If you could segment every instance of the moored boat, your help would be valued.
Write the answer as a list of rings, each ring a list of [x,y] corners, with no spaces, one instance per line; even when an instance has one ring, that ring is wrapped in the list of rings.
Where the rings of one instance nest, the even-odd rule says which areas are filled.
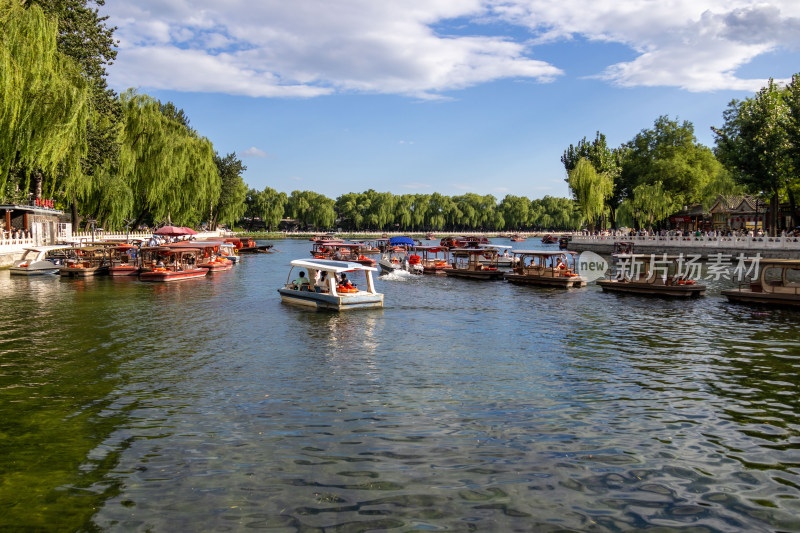
[[[196,248],[165,246],[147,247],[141,249],[141,263],[142,267],[139,276],[140,281],[159,282],[167,282],[184,281],[190,279],[203,278],[208,275],[209,270],[198,266],[202,251]]]
[[[488,248],[457,248],[450,251],[452,258],[451,268],[445,270],[446,276],[458,277],[479,280],[502,280],[504,272],[497,268],[497,263],[498,253],[496,249]],[[486,264],[482,263],[485,259],[488,263]]]
[[[71,248],[66,250],[67,258],[59,270],[60,276],[73,277],[86,277],[107,274],[110,266],[108,254],[108,246],[88,246],[84,247]]]
[[[617,275],[611,279],[603,279],[596,281],[604,292],[616,292],[652,296],[675,297],[685,298],[704,296],[707,287],[692,280],[686,279],[686,275],[680,271],[679,262],[682,256],[669,256],[665,254],[661,256],[642,254],[623,254],[616,257],[617,261]]]
[[[515,260],[515,265],[512,271],[504,274],[505,279],[512,283],[557,287],[564,288],[583,287],[587,286],[587,280],[576,273],[575,264],[576,252],[552,252],[536,250],[518,250],[513,252]]]
[[[58,273],[60,266],[53,261],[47,257],[57,250],[63,250],[69,248],[66,246],[42,246],[38,247],[25,248],[22,257],[14,262],[9,269],[11,275],[21,275],[26,276],[52,274]]]
[[[225,258],[220,255],[220,248],[223,243],[218,241],[185,241],[177,243],[169,244],[164,246],[177,249],[186,248],[195,248],[200,250],[197,267],[205,268],[211,273],[229,270],[233,267],[233,262]]]
[[[133,276],[138,275],[140,268],[137,257],[138,253],[138,247],[132,244],[119,243],[109,248],[109,255],[110,265],[108,270],[109,276]]]
[[[559,238],[557,236],[548,234],[549,235],[544,235],[540,241],[544,244],[554,244],[559,242]]]
[[[734,289],[727,289],[720,292],[731,302],[762,305],[793,307],[800,307],[800,260],[778,259],[760,259],[758,277],[744,286]]]
[[[376,268],[352,262],[320,259],[298,259],[292,261],[286,284],[278,289],[282,302],[319,309],[344,310],[366,308],[378,308],[383,307],[384,294],[376,292],[372,273]],[[308,281],[299,286],[291,280],[295,268],[308,274],[302,278]],[[341,275],[363,276],[363,288],[358,287],[361,283],[360,278],[343,285]],[[356,281],[356,286],[351,282]]]

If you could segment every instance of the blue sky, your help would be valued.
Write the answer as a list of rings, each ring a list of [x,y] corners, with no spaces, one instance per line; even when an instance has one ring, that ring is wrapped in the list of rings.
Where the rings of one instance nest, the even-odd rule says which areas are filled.
[[[109,83],[119,92],[131,87],[186,110],[192,126],[211,140],[220,154],[236,152],[248,167],[243,179],[256,190],[269,186],[280,191],[313,190],[335,199],[341,194],[372,189],[395,193],[492,194],[500,200],[508,193],[537,199],[545,195],[569,196],[560,157],[569,144],[602,131],[613,147],[629,140],[661,115],[693,122],[699,142],[712,146],[711,126],[722,124],[722,114],[731,99],[749,97],[771,77],[784,81],[800,70],[800,3],[795,0],[371,0],[172,0],[108,3],[100,10],[117,29],[118,59],[109,69]]]

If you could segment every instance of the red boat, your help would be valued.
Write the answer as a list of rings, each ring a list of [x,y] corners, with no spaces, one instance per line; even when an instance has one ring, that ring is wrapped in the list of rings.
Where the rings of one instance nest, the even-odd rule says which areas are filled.
[[[221,242],[215,241],[185,241],[168,245],[167,247],[176,249],[189,248],[198,248],[200,252],[197,266],[207,269],[211,273],[229,270],[233,267],[233,262],[221,256],[220,251]]]
[[[143,281],[160,282],[171,282],[204,277],[209,273],[208,269],[197,266],[202,251],[197,248],[160,246],[140,249],[142,269],[139,274],[139,279]]]
[[[139,274],[140,268],[137,259],[138,247],[134,245],[122,243],[111,248],[110,253],[111,266],[109,268],[108,272],[110,276],[133,276]]]
[[[223,241],[225,242],[233,244],[238,253],[272,253],[271,249],[273,246],[272,244],[266,245],[258,245],[253,238],[248,237],[246,238],[227,238]]]
[[[451,236],[440,239],[440,246],[444,246],[450,248],[475,248],[482,244],[489,244],[489,239],[485,237],[463,236],[459,237]]]

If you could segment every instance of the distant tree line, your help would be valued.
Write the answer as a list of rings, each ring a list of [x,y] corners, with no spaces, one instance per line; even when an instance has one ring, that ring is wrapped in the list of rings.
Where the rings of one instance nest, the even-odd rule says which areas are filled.
[[[361,193],[347,193],[333,200],[323,195],[309,191],[294,191],[288,196],[268,187],[262,191],[250,190],[247,195],[245,216],[241,223],[244,228],[249,229],[264,227],[268,230],[276,230],[282,218],[292,218],[304,228],[327,229],[339,228],[350,231],[484,231],[575,230],[580,228],[583,220],[572,199],[548,197],[533,200],[508,194],[499,203],[493,195],[480,195],[472,193],[452,197],[436,193],[395,195],[389,192],[377,192],[371,189]]]

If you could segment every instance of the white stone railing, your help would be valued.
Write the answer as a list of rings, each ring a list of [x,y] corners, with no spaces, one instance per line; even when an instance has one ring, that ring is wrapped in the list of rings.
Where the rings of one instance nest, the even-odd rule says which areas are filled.
[[[10,238],[0,235],[0,253],[21,251],[24,248],[34,246],[37,244],[34,239],[29,237],[21,238]]]
[[[610,246],[615,242],[625,241],[644,246],[683,247],[688,248],[744,248],[751,249],[796,250],[800,251],[800,237],[789,236],[773,237],[727,236],[639,236],[589,235],[573,234],[572,243],[577,244],[606,244]]]

